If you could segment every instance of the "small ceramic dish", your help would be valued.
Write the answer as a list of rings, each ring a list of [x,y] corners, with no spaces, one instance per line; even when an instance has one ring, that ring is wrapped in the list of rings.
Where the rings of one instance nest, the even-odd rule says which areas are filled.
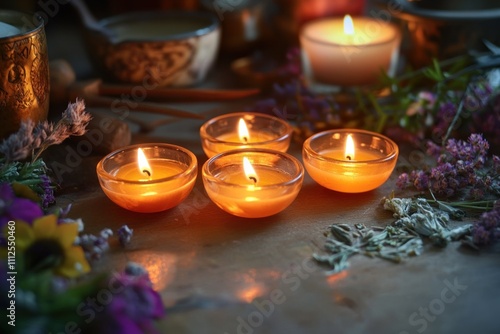
[[[190,86],[198,84],[203,81],[214,63],[218,52],[220,40],[220,25],[216,16],[211,13],[205,12],[138,12],[119,15],[107,18],[97,22],[99,29],[86,28],[86,43],[92,60],[100,72],[106,75],[108,79],[120,82],[152,86]]]

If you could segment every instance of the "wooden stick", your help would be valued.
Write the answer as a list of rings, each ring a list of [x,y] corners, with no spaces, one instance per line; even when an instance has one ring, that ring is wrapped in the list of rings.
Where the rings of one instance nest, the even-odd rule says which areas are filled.
[[[131,111],[141,111],[154,113],[169,116],[185,118],[196,119],[205,119],[202,115],[174,108],[166,107],[150,103],[129,101],[117,99],[118,98],[100,96],[86,95],[81,96],[84,98],[85,102],[88,106],[95,107],[117,108],[121,107],[126,108]],[[126,102],[130,102],[130,106],[128,103]]]
[[[145,95],[147,99],[178,101],[220,101],[238,99],[253,96],[260,93],[260,89],[243,89],[237,90],[215,89],[192,89],[170,88],[153,88],[151,89],[145,89]],[[122,94],[130,95],[135,87],[135,86],[111,84],[101,84],[99,87],[99,95],[118,96]]]

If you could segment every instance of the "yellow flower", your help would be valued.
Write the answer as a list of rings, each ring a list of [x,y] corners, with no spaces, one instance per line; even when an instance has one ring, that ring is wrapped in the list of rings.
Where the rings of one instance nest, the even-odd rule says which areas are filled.
[[[40,202],[40,197],[29,187],[23,184],[17,182],[13,182],[12,184],[12,188],[17,197],[20,197],[32,200],[32,201],[37,203]]]
[[[47,215],[34,220],[32,226],[22,221],[16,221],[15,235],[16,237],[16,251],[24,254],[25,267],[29,270],[42,270],[52,268],[55,273],[68,277],[76,277],[81,275],[90,271],[90,267],[86,259],[82,247],[73,245],[78,233],[78,228],[77,224],[58,224],[56,215]]]

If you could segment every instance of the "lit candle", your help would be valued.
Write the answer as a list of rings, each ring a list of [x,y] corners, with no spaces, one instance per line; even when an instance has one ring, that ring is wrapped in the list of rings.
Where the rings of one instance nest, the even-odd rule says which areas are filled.
[[[197,173],[197,159],[190,151],[174,145],[164,144],[150,144],[144,147],[131,146],[111,153],[102,159],[97,166],[97,172],[101,186],[104,192],[113,202],[126,209],[137,212],[160,212],[174,207],[183,201],[191,191],[194,185]],[[145,152],[150,156],[147,158]]]
[[[295,199],[301,187],[304,173],[302,164],[295,158],[285,153],[266,149],[260,150],[238,150],[222,153],[211,158],[203,165],[203,182],[208,195],[215,204],[228,213],[245,218],[256,218],[269,216],[279,213],[289,206]]]
[[[344,86],[375,84],[383,71],[392,75],[396,67],[401,37],[399,30],[393,25],[380,20],[361,17],[353,19],[348,15],[343,18],[332,18],[316,20],[305,25],[301,31],[300,38],[304,66],[307,77],[316,82],[333,85]]]
[[[286,121],[273,116],[256,113],[231,113],[214,118],[203,124],[200,130],[200,134],[204,151],[209,158],[219,153],[235,149],[256,148],[264,148],[277,150],[282,152],[286,152],[289,146],[293,129]]]
[[[356,193],[372,190],[382,185],[390,176],[396,164],[399,151],[398,146],[390,139],[379,134],[361,130],[344,129],[326,131],[313,135],[304,142],[303,153],[304,165],[311,178],[324,187],[341,192]]]

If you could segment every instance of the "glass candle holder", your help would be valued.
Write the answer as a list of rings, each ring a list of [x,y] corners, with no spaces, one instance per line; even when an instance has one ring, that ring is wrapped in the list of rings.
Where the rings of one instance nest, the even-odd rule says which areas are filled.
[[[201,126],[200,133],[203,149],[206,155],[210,158],[219,153],[236,149],[252,148],[257,149],[263,148],[286,152],[290,144],[293,130],[287,121],[273,116],[258,113],[244,112],[223,115],[213,118]],[[241,119],[244,123],[249,133],[241,133],[240,129]]]
[[[286,153],[265,149],[243,149],[221,153],[209,159],[202,168],[202,174],[204,186],[208,195],[215,204],[225,211],[236,216],[248,218],[257,218],[269,216],[279,213],[292,203],[300,191],[304,175],[304,169],[299,160]],[[250,164],[250,170],[246,169]]]
[[[399,152],[398,146],[390,139],[380,134],[362,130],[348,129],[339,129],[321,132],[310,137],[303,143],[303,161],[308,174],[319,184],[331,190],[348,193],[358,193],[372,190],[380,186],[387,181],[395,167]]]
[[[129,146],[115,151],[104,157],[98,164],[96,168],[99,181],[102,189],[109,199],[118,205],[128,210],[137,212],[146,213],[160,212],[176,206],[182,202],[189,194],[194,186],[197,174],[197,160],[193,153],[186,149],[175,145],[160,143],[154,143]],[[146,163],[141,160],[139,151],[143,152]]]
[[[330,18],[311,21],[304,26],[300,34],[300,42],[302,50],[302,58],[306,77],[311,81],[322,84],[338,86],[355,86],[375,84],[383,71],[390,75],[394,74],[398,59],[401,33],[394,25],[370,18],[354,17],[352,21],[353,30],[348,33],[344,33],[344,20],[340,18]]]

